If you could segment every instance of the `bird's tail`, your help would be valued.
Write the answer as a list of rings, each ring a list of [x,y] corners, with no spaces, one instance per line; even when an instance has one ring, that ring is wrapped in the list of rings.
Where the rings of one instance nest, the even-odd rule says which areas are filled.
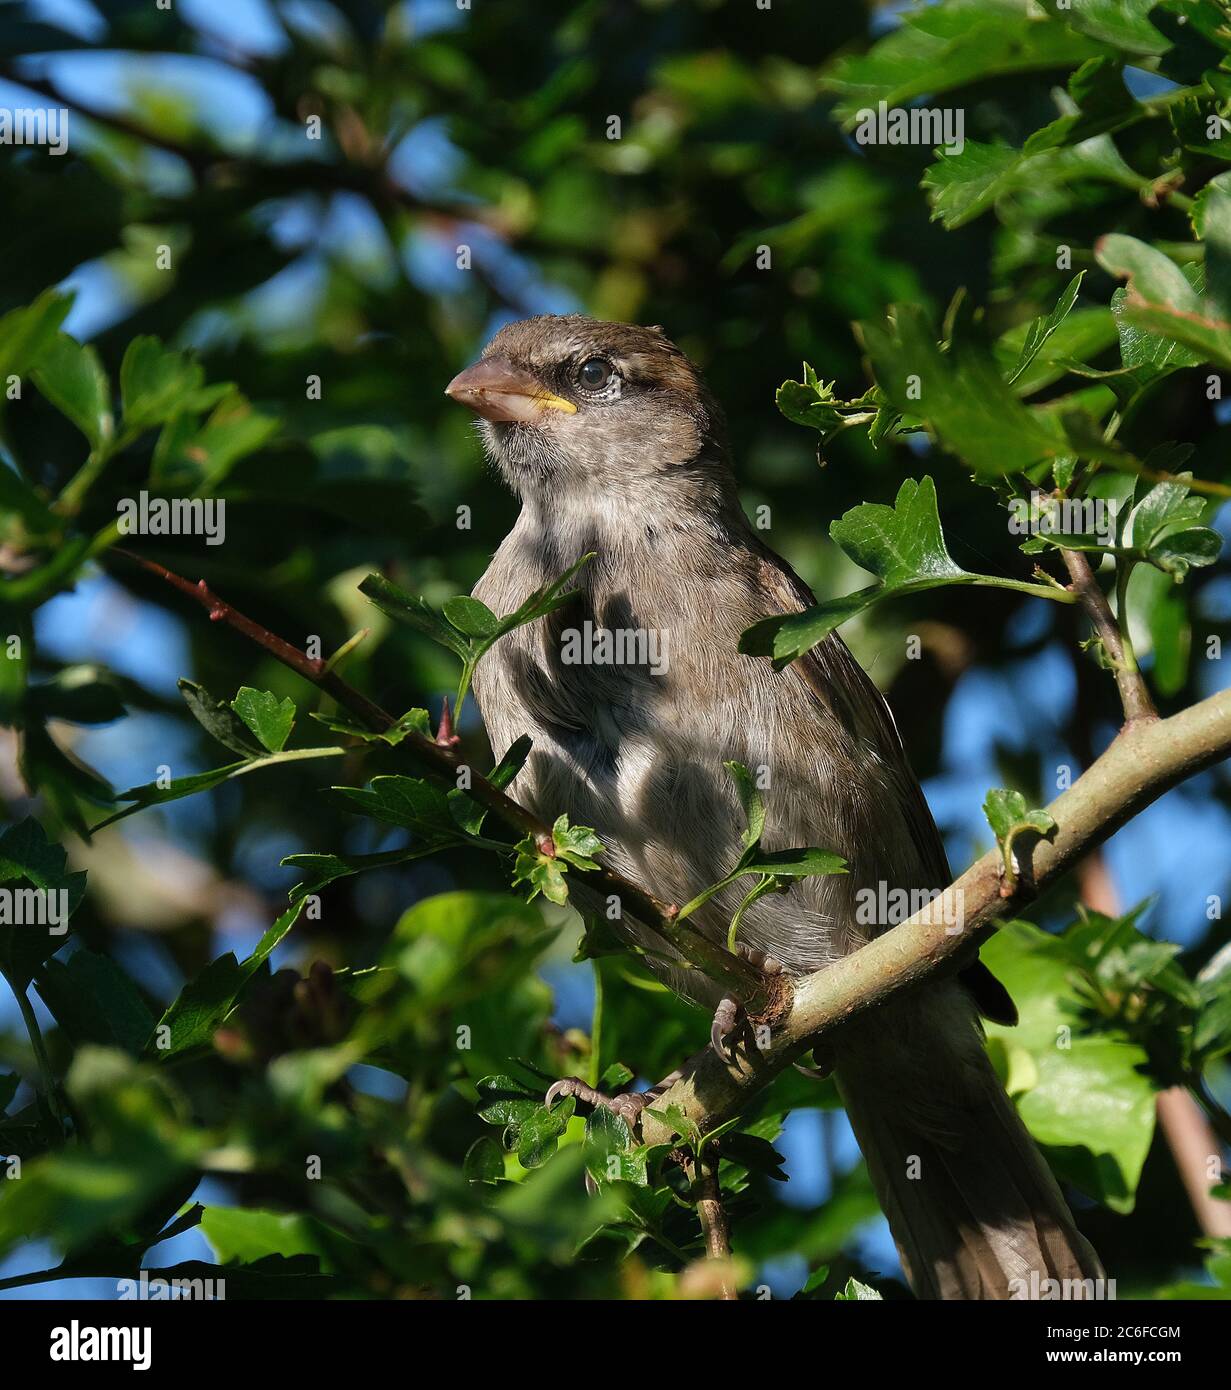
[[[1105,1296],[1102,1267],[1093,1249],[1079,1232],[1057,1184],[991,1066],[966,1003],[951,996],[940,1011],[936,992],[930,991],[926,1015],[912,1000],[848,1026],[836,1059],[839,1089],[915,1295],[938,1299],[1089,1298]]]

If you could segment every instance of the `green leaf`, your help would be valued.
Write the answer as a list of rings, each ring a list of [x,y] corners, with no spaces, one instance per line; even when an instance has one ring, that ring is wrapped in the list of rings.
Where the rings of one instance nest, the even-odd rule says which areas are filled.
[[[229,386],[205,387],[192,397],[193,409],[217,399],[220,392],[225,392],[203,424],[198,426],[195,416],[186,413],[175,416],[164,426],[155,450],[151,481],[164,490],[189,489],[199,495],[217,488],[239,461],[256,451],[277,434],[280,424],[278,418],[262,415],[240,392]]]
[[[388,616],[412,628],[465,659],[470,655],[470,642],[432,610],[421,597],[412,597],[379,574],[369,574],[359,585],[360,591]]]
[[[256,690],[250,687],[242,687],[231,704],[234,711],[257,738],[263,747],[271,753],[281,753],[295,722],[296,708],[293,701],[286,696],[280,701],[270,692]]]
[[[379,731],[372,730],[343,714],[326,715],[311,711],[311,717],[333,732],[368,742],[381,741],[395,747],[413,732],[427,738],[434,737],[429,714],[426,709],[415,707],[402,714],[389,728]]]
[[[216,698],[202,686],[182,678],[176,683],[194,718],[212,736],[230,750],[246,758],[261,757],[262,747],[252,738],[247,725],[236,714],[231,705]]]
[[[466,596],[457,596],[445,601],[442,611],[447,621],[467,638],[478,639],[490,638],[499,634],[500,623],[496,615],[479,600]]]
[[[45,291],[30,305],[14,309],[0,317],[0,382],[6,382],[10,375],[25,377],[37,366],[45,354],[55,343],[62,323],[73,303],[73,297],[53,289]],[[0,402],[5,398],[5,393],[0,392]]]
[[[1002,842],[1017,832],[1026,829],[1033,829],[1043,836],[1056,828],[1054,820],[1045,809],[1028,809],[1023,795],[1017,791],[1002,789],[990,789],[986,796],[983,809],[997,839]]]
[[[1085,273],[1083,270],[1071,280],[1052,311],[1046,316],[1033,320],[1027,330],[1018,360],[1009,377],[1010,385],[1016,383],[1029,367],[1072,309],[1075,303]]]
[[[46,925],[30,922],[0,925],[0,969],[15,990],[25,990],[39,966],[67,942],[68,921],[85,894],[86,872],[67,872],[67,857],[62,847],[48,841],[40,824],[28,817],[0,833],[0,884],[15,886],[9,901],[16,905],[20,884],[27,883],[40,893],[39,903],[45,916]]]
[[[446,794],[451,815],[460,828],[470,835],[479,835],[487,813],[486,808],[463,789],[458,788]],[[511,784],[526,762],[532,747],[532,739],[525,734],[515,741],[485,779],[498,789],[503,790]]]
[[[431,844],[426,846],[367,854],[335,854],[301,853],[285,857],[280,862],[283,866],[294,867],[304,872],[304,878],[292,888],[289,895],[292,902],[297,902],[309,895],[316,894],[323,887],[340,878],[425,857],[437,851],[438,845]]]
[[[500,1144],[489,1136],[483,1136],[474,1142],[467,1152],[463,1161],[463,1176],[470,1183],[494,1184],[505,1180],[505,1167],[504,1152]]]
[[[1130,236],[1119,234],[1108,234],[1098,241],[1095,250],[1099,264],[1110,273],[1130,279],[1130,290],[1151,303],[1186,313],[1201,314],[1201,299],[1192,288],[1180,269],[1168,256],[1148,244]]]
[[[65,1084],[89,1140],[30,1161],[19,1180],[10,1182],[0,1205],[0,1254],[31,1239],[48,1240],[67,1256],[94,1247],[106,1238],[138,1230],[151,1212],[158,1226],[163,1224],[167,1196],[178,1207],[195,1182],[192,1175],[203,1154],[200,1131],[186,1124],[182,1105],[149,1065],[141,1065],[119,1051],[86,1045],[75,1054]],[[128,1249],[134,1271],[140,1246]]]
[[[1049,1158],[1059,1174],[1093,1198],[1120,1212],[1130,1212],[1154,1128],[1154,1089],[1146,1072],[1148,1057],[1141,1047],[1115,1035],[1082,1033],[1083,1000],[1076,990],[1076,976],[1067,945],[1028,923],[1012,922],[1003,927],[981,950],[981,959],[1003,983],[1019,1008],[1020,1022],[1014,1029],[987,1023],[988,1035],[1027,1049],[1034,1060],[1038,1081],[1014,1099],[1024,1120],[1036,1139],[1047,1147]]]
[[[577,592],[568,587],[575,576],[594,556],[594,551],[583,555],[558,578],[534,591],[513,613],[500,618],[496,638],[554,611],[571,600]]]
[[[133,982],[110,957],[83,948],[77,950],[64,962],[53,959],[44,963],[36,973],[36,989],[59,1025],[77,1046],[89,1043],[121,1048],[134,1057],[140,1055],[154,1028],[154,1018]]]
[[[487,1123],[501,1126],[520,1125],[544,1108],[542,1097],[528,1090],[525,1085],[516,1079],[504,1074],[492,1074],[481,1079],[475,1084],[479,1097],[478,1115]]]
[[[1210,528],[1193,524],[1205,515],[1207,502],[1191,493],[1187,481],[1192,474],[1177,473],[1175,480],[1157,484],[1138,501],[1129,514],[1118,553],[1132,554],[1171,575],[1177,583],[1185,578],[1190,568],[1208,566],[1217,559],[1222,543],[1220,535]]]
[[[1117,310],[1130,324],[1189,350],[1196,360],[1231,367],[1231,324],[1219,317],[1214,303],[1199,296],[1178,266],[1160,251],[1132,237],[1114,233],[1101,238],[1094,248],[1097,260],[1108,272],[1128,279],[1127,293]]]
[[[516,846],[518,852],[514,867],[513,884],[524,883],[529,885],[529,902],[540,894],[558,905],[565,905],[568,899],[568,891],[565,875],[569,865],[554,856],[545,855],[540,849],[532,836],[528,836]]]
[[[1047,126],[1035,132],[1026,140],[1023,150],[1028,156],[1044,150],[1085,143],[1096,137],[1118,131],[1148,116],[1148,108],[1136,101],[1125,85],[1123,62],[1109,58],[1097,58],[1086,61],[1070,78],[1067,85],[1069,101],[1064,103],[1064,114]]]
[[[73,423],[89,440],[92,449],[96,450],[110,442],[114,428],[108,379],[94,347],[79,343],[61,331],[42,353],[33,374],[34,381],[42,395]]]
[[[807,847],[787,849],[768,853],[758,852],[745,862],[741,861],[740,874],[760,873],[785,878],[794,878],[843,874],[847,872],[846,861],[837,854],[816,848]]]
[[[922,183],[928,194],[934,220],[940,220],[948,231],[959,228],[980,215],[1006,193],[1029,185],[1032,175],[1031,164],[1037,162],[1024,159],[1021,151],[1006,145],[991,145],[967,139],[961,152],[943,154],[925,172]]]
[[[207,1207],[201,1212],[200,1227],[221,1265],[228,1266],[234,1263],[251,1264],[269,1255],[288,1257],[307,1254],[318,1258],[321,1269],[327,1272],[333,1268],[329,1255],[331,1248],[347,1241],[310,1215],[298,1212],[280,1212],[251,1208]],[[224,1277],[230,1280],[229,1269]]]
[[[562,814],[554,823],[552,835],[554,852],[544,852],[534,835],[527,835],[515,846],[516,854],[512,884],[526,883],[530,886],[529,901],[540,893],[554,903],[564,905],[568,899],[568,888],[565,876],[570,865],[586,870],[598,868],[595,856],[603,852],[604,847],[592,829],[583,826],[571,827],[567,814]]]
[[[193,394],[204,385],[204,369],[186,355],[166,348],[154,336],[139,336],[130,342],[121,363],[120,386],[125,431],[139,432],[163,423],[183,409],[190,408]]]
[[[989,82],[1004,74],[1073,67],[1106,51],[1098,42],[1057,21],[1043,20],[1017,0],[951,0],[944,4],[928,5],[901,13],[901,24],[863,53],[839,59],[822,78],[822,88],[839,95],[838,115],[851,124],[861,109],[883,101],[889,106],[904,106],[923,95],[937,96],[974,82]]]
[[[1028,410],[1004,380],[991,353],[966,325],[956,332],[948,353],[942,352],[921,306],[899,305],[889,325],[862,323],[861,332],[882,393],[903,415],[920,417],[943,445],[979,473],[995,475],[1024,470],[1035,464],[1073,452],[1055,420],[1048,414]]]
[[[374,778],[369,789],[346,787],[331,787],[332,794],[360,808],[361,813],[381,821],[406,828],[437,841],[456,842],[463,839],[463,833],[452,818],[445,792],[424,780],[403,775],[388,775]]]
[[[1149,22],[1147,16],[1158,7],[1158,0],[1083,0],[1077,5],[1068,4],[1060,11],[1057,0],[1047,0],[1048,11],[1058,11],[1059,17],[1076,30],[1098,40],[1112,45],[1127,54],[1138,56],[1157,56],[1165,53],[1171,42]]]
[[[809,363],[803,362],[803,381],[786,381],[776,392],[776,404],[783,415],[792,422],[819,430],[826,439],[852,425],[873,422],[883,402],[880,392],[874,388],[857,401],[841,401],[834,394],[834,382],[822,383]]]
[[[869,503],[861,504],[830,525],[830,537],[856,562],[880,578],[880,584],[819,604],[798,614],[774,616],[756,624],[742,633],[739,650],[754,655],[771,656],[779,668],[802,655],[844,622],[872,604],[888,598],[955,583],[1004,587],[1042,593],[1038,586],[962,570],[949,555],[941,529],[933,480],[928,475],[918,482],[908,479],[902,483],[893,507]]]
[[[1231,320],[1231,171],[1216,175],[1200,192],[1195,199],[1191,214],[1195,230],[1205,244],[1206,291],[1211,316],[1225,322]]]
[[[172,780],[164,786],[156,782],[132,788],[116,794],[116,799],[133,803],[93,826],[95,832],[149,806],[162,804],[209,790],[227,780],[282,763],[343,755],[346,750],[336,747],[324,747],[283,751]]]
[[[1035,1057],[1040,1080],[1018,1100],[1021,1116],[1036,1139],[1050,1149],[1052,1160],[1062,1177],[1118,1212],[1130,1212],[1153,1130],[1155,1101],[1153,1089],[1141,1070],[1147,1059],[1142,1049],[1110,1038],[1077,1038],[1066,1052],[1055,1048]]]
[[[870,1286],[853,1277],[848,1278],[847,1282],[843,1290],[835,1294],[835,1301],[882,1301],[882,1295]]]
[[[541,1103],[517,1126],[516,1151],[518,1160],[523,1168],[530,1169],[539,1167],[556,1152],[559,1140],[565,1129],[575,1106],[570,1103],[548,1109]]]
[[[596,857],[604,851],[603,844],[592,829],[582,826],[570,826],[568,814],[561,814],[553,825],[553,837],[558,857],[577,867],[588,870],[598,868]]]
[[[214,960],[180,991],[176,999],[163,1014],[147,1046],[147,1052],[165,1061],[208,1044],[215,1032],[235,1006],[246,984],[295,924],[303,908],[302,901],[289,908],[265,932],[250,956],[240,963],[231,951]]]
[[[1193,1040],[1194,1047],[1202,1054],[1203,1064],[1231,1052],[1231,981],[1223,985],[1222,990],[1202,1004],[1194,1027]]]
[[[764,829],[766,814],[763,799],[752,775],[744,764],[734,761],[727,761],[724,766],[734,781],[745,820],[745,828],[740,839],[747,850],[759,842]]]

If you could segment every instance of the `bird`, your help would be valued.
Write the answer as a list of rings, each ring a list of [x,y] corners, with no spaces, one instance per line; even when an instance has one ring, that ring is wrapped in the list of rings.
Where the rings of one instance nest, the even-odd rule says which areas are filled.
[[[669,902],[685,903],[726,875],[741,854],[745,815],[727,763],[742,762],[763,789],[765,849],[819,846],[845,858],[847,872],[806,879],[757,901],[740,919],[740,949],[761,964],[800,979],[855,951],[886,926],[859,909],[870,891],[944,889],[951,880],[943,844],[885,699],[836,633],[784,668],[739,650],[741,633],[769,616],[799,612],[816,602],[806,585],[750,524],[740,502],[723,413],[696,366],[661,328],[547,314],[506,323],[445,392],[475,413],[486,458],[521,503],[519,516],[472,593],[497,614],[509,613],[587,556],[569,604],[499,638],[475,671],[474,697],[496,757],[526,734],[533,748],[515,786],[520,800],[550,822],[562,813],[600,836],[605,864]],[[1017,1014],[1002,984],[976,959],[961,972],[871,1009],[838,1029],[831,1049],[835,1080],[912,1289],[922,1299],[1006,1299],[1041,1281],[1101,1278],[1103,1270],[987,1057],[979,1015],[1010,1024]],[[629,915],[619,926],[629,943],[649,948],[645,962],[683,999],[731,1020],[722,989]],[[721,943],[747,884],[714,896],[689,920]],[[577,1083],[569,1093],[591,1101],[605,1099]],[[626,640],[578,644],[585,633]]]

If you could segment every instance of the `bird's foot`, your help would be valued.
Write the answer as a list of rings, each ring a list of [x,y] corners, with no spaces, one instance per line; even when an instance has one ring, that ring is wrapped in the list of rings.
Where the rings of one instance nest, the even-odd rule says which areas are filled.
[[[742,1002],[728,994],[720,1002],[715,1012],[711,1026],[711,1047],[723,1062],[731,1061],[731,1054],[727,1046],[727,1039],[736,1033],[747,1018]],[[742,958],[768,975],[781,974],[784,970],[783,964],[763,951],[736,942],[735,952]]]
[[[546,1093],[544,1103],[549,1109],[557,1098],[575,1097],[579,1105],[592,1110],[600,1107],[610,1110],[624,1120],[632,1134],[636,1135],[642,1111],[661,1097],[681,1076],[682,1072],[678,1069],[645,1092],[632,1091],[609,1096],[575,1077],[564,1078],[555,1082]]]

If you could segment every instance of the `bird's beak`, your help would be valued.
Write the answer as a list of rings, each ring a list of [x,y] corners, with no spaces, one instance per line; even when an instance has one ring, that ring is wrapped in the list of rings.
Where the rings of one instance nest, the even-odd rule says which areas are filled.
[[[506,358],[493,356],[481,360],[455,377],[446,388],[446,395],[467,406],[486,419],[498,422],[528,422],[539,418],[547,409],[575,414],[577,406],[549,391],[528,372],[516,366]]]

